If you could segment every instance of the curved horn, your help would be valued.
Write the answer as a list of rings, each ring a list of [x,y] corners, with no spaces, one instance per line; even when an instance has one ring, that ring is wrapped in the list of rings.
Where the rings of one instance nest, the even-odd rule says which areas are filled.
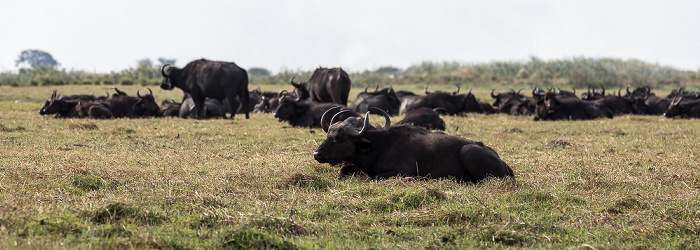
[[[108,94],[110,93],[106,91],[106,99],[108,99],[110,95]]]
[[[52,92],[51,99],[54,99],[56,97],[57,93],[57,91],[55,90]]]
[[[295,100],[294,98],[294,102],[298,102],[302,99],[301,98],[300,96],[301,96],[297,90],[296,88],[293,92],[297,97],[296,98]]]
[[[168,78],[169,76],[170,75],[166,74],[165,69],[166,67],[170,66],[170,64],[166,64],[162,66],[161,69],[161,73],[164,78]]]
[[[342,108],[341,106],[337,106],[329,109],[324,112],[321,118],[320,122],[324,132],[328,133],[328,130],[330,126],[332,123],[330,123],[326,121],[328,117],[327,114],[329,114],[329,112],[333,110]],[[335,117],[334,115],[333,119]]]
[[[149,93],[152,97],[153,94],[151,89],[147,87],[148,91],[149,89]]]
[[[301,87],[301,85],[297,83],[296,83],[293,81],[295,77],[294,75],[290,81],[290,84],[297,88]]]
[[[631,92],[629,90],[630,87],[629,84],[626,88],[627,94],[630,95],[631,95]]]
[[[490,92],[491,97],[495,99],[498,97],[495,95],[494,94],[495,89],[491,89],[493,90]]]
[[[367,84],[367,85],[364,90],[363,93],[367,93],[367,90],[370,85],[371,84]]]
[[[457,88],[457,90],[454,94],[456,95],[457,93],[458,95],[461,88],[461,86],[459,84],[455,83],[455,84]]]
[[[139,98],[143,98],[142,97],[139,92],[139,90],[137,90],[137,95]]]
[[[340,121],[336,120],[340,118],[340,114],[347,113],[351,111],[352,110],[345,109],[347,110],[341,110],[333,115],[329,123],[329,126],[338,122]]]
[[[370,111],[367,111],[364,118],[364,123],[362,129],[356,134],[352,134],[349,136],[360,137],[361,137],[365,135],[369,129],[370,125],[369,117]]]
[[[511,93],[515,94],[516,93],[514,89],[511,88],[510,91]]]
[[[448,111],[448,110],[442,107],[437,107],[432,109],[434,110],[432,111],[436,111],[435,112],[440,114],[441,113],[447,113]]]
[[[278,98],[282,98],[287,95],[288,95],[288,91],[287,90],[283,90],[278,94]]]
[[[378,92],[378,83],[375,87],[375,92],[374,90],[375,93]]]
[[[424,92],[426,95],[429,94],[428,89],[429,85],[428,83],[424,89]]]
[[[387,127],[388,129],[391,124],[390,118],[389,116],[384,110],[374,107],[370,107],[368,110],[368,112],[372,110],[373,110],[380,114],[384,116],[385,120],[385,123],[383,127],[382,128],[386,129]]]
[[[577,94],[576,93],[576,91],[575,87],[572,87],[573,91],[573,95]]]
[[[605,89],[603,85],[601,84],[602,91],[601,94],[603,96],[605,96]]]
[[[519,89],[516,93],[516,95],[520,95],[520,92],[525,88],[523,88]]]

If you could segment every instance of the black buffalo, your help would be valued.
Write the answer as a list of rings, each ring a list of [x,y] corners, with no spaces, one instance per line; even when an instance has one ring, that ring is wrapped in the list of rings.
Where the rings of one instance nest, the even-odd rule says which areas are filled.
[[[325,102],[341,104],[341,105],[346,106],[348,101],[351,85],[351,81],[348,74],[340,68],[317,68],[307,82],[295,83],[292,78],[290,82],[298,91],[302,100],[309,99],[316,102]]]
[[[491,90],[491,97],[495,99],[493,106],[497,112],[505,113],[511,115],[528,115],[534,112],[535,102],[533,98],[525,96],[519,93],[523,90],[521,89],[516,92],[516,91],[512,89],[508,92],[494,94],[495,90]]]
[[[425,96],[413,98],[405,98],[400,107],[399,113],[403,114],[414,109],[425,107],[433,109],[436,108],[443,108],[447,114],[454,115],[466,112],[472,112],[483,113],[484,111],[482,104],[474,97],[470,90],[467,94],[456,94],[456,92],[431,92]]]
[[[700,118],[700,100],[692,100],[684,101],[683,95],[680,95],[673,99],[668,108],[663,115],[668,118],[679,116],[687,118]]]
[[[586,120],[600,118],[613,118],[613,112],[603,105],[591,102],[584,101],[574,96],[574,97],[566,95],[561,97],[558,93],[551,91],[546,92],[542,91],[533,90],[533,95],[537,101],[535,116],[534,120]]]
[[[90,101],[105,100],[110,96],[102,97],[97,97],[93,95],[79,94],[81,95],[57,95],[57,91],[54,89],[50,98],[45,101],[45,105],[41,108],[39,112],[41,115],[52,114],[56,114],[56,117],[62,117],[67,118],[76,117],[77,115],[75,108],[79,100],[80,101]]]
[[[436,110],[424,107],[410,110],[405,114],[404,118],[394,125],[408,124],[425,128],[431,130],[445,130],[446,126],[444,120],[440,118],[439,114]]]
[[[234,100],[239,97],[243,106],[249,106],[248,76],[247,72],[232,62],[211,61],[203,59],[199,59],[189,63],[182,69],[167,65],[165,65],[161,68],[161,72],[164,78],[160,86],[163,89],[170,90],[177,87],[183,90],[183,92],[190,94],[193,100],[197,117],[202,117],[203,113],[205,99],[209,97],[220,101],[227,97],[230,100]],[[230,101],[230,107],[232,111],[238,110],[237,102]],[[231,112],[231,118],[234,118],[236,112]],[[247,120],[250,117],[247,111],[245,114]]]
[[[325,103],[317,102],[307,99],[302,101],[299,97],[283,96],[280,100],[279,106],[275,112],[274,117],[278,118],[280,122],[282,121],[286,121],[291,125],[295,127],[322,127],[321,119],[324,113],[328,110],[334,108],[333,115],[339,111],[351,109],[336,103]],[[360,115],[354,112],[346,112],[346,116],[349,117],[359,116]],[[336,107],[342,107],[342,110]]]
[[[205,118],[225,118],[226,114],[225,105],[217,99],[207,98],[206,97],[203,105],[204,107],[201,114],[200,119]],[[195,116],[195,104],[193,100],[189,94],[185,94],[179,110],[178,116],[181,118],[187,118]]]
[[[162,100],[157,116],[162,117],[169,117],[178,116],[179,114],[182,103],[177,103],[176,101],[172,100],[164,100],[163,102]]]
[[[399,109],[401,102],[397,96],[393,88],[389,87],[381,90],[377,90],[376,88],[374,92],[367,92],[366,88],[364,92],[359,93],[357,97],[353,102],[350,107],[357,112],[364,113],[368,111],[370,107],[374,107],[382,109],[390,115],[396,115],[399,113]]]
[[[147,117],[152,117],[157,115],[160,108],[156,102],[151,89],[148,88],[150,94],[141,95],[139,91],[137,91],[137,97],[129,96],[122,92],[117,95],[113,95],[108,104],[109,109],[115,118],[120,118],[124,117],[128,118]]]
[[[77,116],[83,118],[106,119],[112,118],[114,117],[113,113],[109,110],[109,102],[105,101],[85,101],[79,100],[76,107]]]
[[[358,128],[357,124],[344,120],[330,125],[327,131],[327,138],[313,154],[316,161],[323,163],[337,164],[344,163],[363,172],[372,178],[379,179],[400,176],[436,178],[455,178],[456,180],[475,183],[490,177],[513,177],[513,170],[501,160],[496,152],[482,143],[444,134],[440,132],[431,132],[422,128],[410,125],[401,125],[389,126],[390,120],[388,114],[384,113],[385,125],[380,128],[374,128],[369,125],[368,111],[364,119],[362,128]],[[350,171],[341,170],[341,173]]]

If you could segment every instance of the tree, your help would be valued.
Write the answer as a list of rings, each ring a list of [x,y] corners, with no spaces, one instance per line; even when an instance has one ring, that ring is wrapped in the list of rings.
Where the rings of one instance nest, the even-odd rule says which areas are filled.
[[[250,75],[261,76],[269,76],[271,75],[270,71],[264,68],[256,67],[254,67],[247,70]]]
[[[159,57],[158,60],[162,66],[163,65],[169,64],[174,65],[176,61],[176,59],[170,59],[162,57]]]
[[[148,68],[152,67],[152,62],[149,58],[145,58],[137,61],[138,64],[137,65],[138,68]]]
[[[16,66],[19,66],[21,64],[29,64],[33,69],[37,66],[56,67],[60,64],[48,53],[44,51],[38,50],[28,50],[21,51],[21,53],[16,61]]]

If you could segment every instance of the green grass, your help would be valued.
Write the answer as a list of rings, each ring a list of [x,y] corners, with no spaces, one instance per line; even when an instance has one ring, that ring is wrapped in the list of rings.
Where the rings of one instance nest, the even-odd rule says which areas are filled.
[[[56,87],[60,93],[100,93],[107,89],[102,86],[60,86],[52,87],[0,87],[0,249],[11,248],[325,248],[561,248],[700,248],[700,192],[698,120],[668,119],[658,116],[622,116],[606,120],[562,122],[533,122],[531,117],[469,114],[465,117],[445,117],[449,134],[480,141],[496,150],[515,172],[516,181],[494,180],[474,185],[445,180],[417,180],[402,177],[377,182],[362,176],[338,180],[338,168],[313,161],[312,153],[325,137],[321,129],[295,128],[276,121],[271,114],[252,114],[248,121],[239,116],[234,120],[199,120],[172,118],[95,120],[85,119],[60,119],[38,115],[38,110]],[[181,92],[153,89],[158,101],[180,98]],[[490,102],[489,89],[474,89],[480,99]],[[123,86],[132,95],[141,86]],[[264,90],[280,90],[278,86],[262,86]],[[353,89],[352,97],[363,89]]]

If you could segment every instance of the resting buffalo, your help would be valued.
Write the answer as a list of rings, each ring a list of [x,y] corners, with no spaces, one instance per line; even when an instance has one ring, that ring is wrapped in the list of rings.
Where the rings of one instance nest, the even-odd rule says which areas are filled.
[[[396,123],[395,125],[408,124],[425,128],[431,130],[445,130],[446,128],[444,120],[440,117],[438,112],[434,109],[422,107],[407,112],[402,120]]]
[[[680,95],[672,100],[667,110],[663,115],[668,118],[674,117],[676,116],[680,116],[688,118],[700,118],[700,100],[693,100],[683,101],[684,96]]]
[[[432,108],[430,109],[439,108],[443,108],[447,114],[454,115],[466,112],[472,112],[483,113],[484,110],[482,105],[475,97],[470,91],[466,94],[456,94],[457,92],[450,93],[448,92],[433,92],[418,98],[405,98],[401,105],[399,113],[404,114],[408,111],[422,107]]]
[[[333,103],[322,103],[313,101],[308,99],[302,100],[298,97],[295,98],[290,96],[281,96],[279,106],[273,116],[277,118],[281,121],[286,121],[291,125],[297,127],[322,127],[321,120],[322,116],[327,110],[338,107],[343,107],[343,110],[350,110],[350,109],[339,104]],[[349,117],[359,116],[360,115],[354,112],[346,112],[346,116]],[[341,109],[334,109],[333,114],[337,113]]]
[[[334,118],[327,131],[327,138],[313,154],[316,161],[329,164],[344,163],[356,168],[373,178],[378,179],[400,176],[436,178],[455,178],[456,180],[475,183],[490,177],[513,177],[513,170],[501,160],[496,152],[482,143],[447,135],[441,132],[431,132],[419,127],[408,125],[402,125],[390,126],[390,117],[384,112],[385,124],[380,128],[374,128],[369,125],[370,121],[367,111],[362,127],[358,128],[353,119],[343,120],[334,124]],[[348,171],[341,169],[341,173]]]
[[[225,106],[218,100],[210,98],[205,98],[204,105],[202,112],[203,116],[198,117],[200,118],[226,118]],[[193,100],[189,94],[185,94],[181,105],[179,111],[178,116],[181,118],[187,118],[195,115],[195,104]]]
[[[167,117],[178,116],[182,103],[177,103],[176,101],[172,100],[163,100],[161,104],[157,116],[163,117]]]
[[[397,115],[399,112],[399,108],[401,104],[399,99],[393,89],[394,88],[389,87],[381,90],[377,90],[376,88],[374,92],[367,92],[366,88],[364,92],[359,93],[357,97],[351,105],[351,109],[355,110],[356,112],[363,113],[368,111],[370,107],[375,107],[384,110],[391,115]]]
[[[341,104],[346,107],[351,86],[351,81],[347,73],[340,68],[317,68],[307,82],[295,83],[293,79],[289,82],[299,91],[301,100],[309,99],[316,102],[325,102]]]
[[[80,100],[85,101],[105,100],[110,96],[102,97],[97,97],[93,95],[57,95],[57,91],[54,89],[50,98],[46,100],[45,105],[41,108],[39,112],[41,115],[50,114],[56,114],[57,117],[66,117],[64,118],[76,117],[75,107]]]
[[[493,105],[499,112],[504,113],[511,115],[526,115],[530,114],[534,112],[535,102],[533,98],[525,96],[519,93],[523,90],[521,89],[516,92],[516,91],[512,89],[508,92],[494,94],[495,90],[491,90],[491,97],[495,99]]]
[[[246,71],[232,62],[211,61],[203,59],[199,59],[189,63],[182,69],[167,65],[164,65],[161,69],[161,73],[164,78],[160,86],[163,89],[170,90],[177,87],[183,90],[183,92],[190,94],[193,100],[197,117],[202,117],[203,113],[205,98],[209,97],[221,101],[225,98],[231,100],[235,100],[238,96],[245,107],[249,106],[248,79],[248,75]],[[230,109],[234,111],[238,109],[238,104],[234,101],[230,101]],[[234,118],[236,112],[231,112],[231,118]],[[244,112],[247,120],[249,117],[248,112]]]
[[[613,118],[613,112],[603,105],[591,102],[587,102],[571,96],[559,96],[556,92],[548,91],[550,92],[538,91],[533,89],[533,95],[537,101],[535,121],[544,120],[586,120],[606,117],[609,118]]]
[[[129,96],[122,92],[124,94],[114,95],[109,101],[108,107],[114,117],[118,118],[125,117],[129,118],[142,117],[150,117],[158,115],[159,107],[157,104],[150,88],[148,89],[150,93],[142,96],[138,90],[137,93],[137,97]]]
[[[76,106],[77,117],[86,117],[96,119],[107,119],[115,117],[109,109],[109,103],[105,101],[85,101],[79,100]]]

